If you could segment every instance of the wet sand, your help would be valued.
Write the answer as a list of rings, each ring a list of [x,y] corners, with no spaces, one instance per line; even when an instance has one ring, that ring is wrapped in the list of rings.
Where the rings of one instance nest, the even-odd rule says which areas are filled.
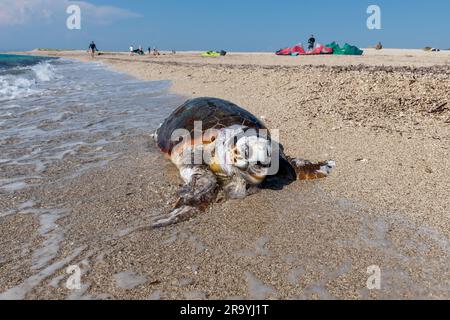
[[[0,266],[0,298],[185,299],[245,298],[249,299],[353,299],[408,298],[441,299],[450,298],[450,215],[450,82],[450,56],[448,52],[428,53],[419,51],[385,50],[379,52],[369,51],[364,57],[278,57],[266,54],[234,54],[218,58],[202,58],[191,52],[157,57],[131,57],[121,54],[106,54],[97,58],[118,70],[146,80],[173,80],[173,92],[189,97],[212,96],[231,100],[264,119],[269,128],[278,129],[287,154],[314,160],[335,159],[338,165],[331,178],[313,182],[296,182],[279,191],[264,190],[244,200],[216,203],[206,212],[185,223],[158,230],[142,230],[154,216],[169,211],[180,181],[174,167],[157,150],[148,133],[110,148],[123,148],[124,156],[71,179],[64,179],[75,165],[69,156],[49,170],[46,187],[0,194],[2,213],[20,203],[35,199],[31,209],[24,207],[19,213],[1,216],[2,251]],[[82,290],[67,290],[65,268],[70,265],[79,265],[82,270]],[[381,290],[366,289],[367,267],[377,265],[381,270]],[[34,210],[61,209],[53,223],[43,223]],[[51,248],[52,241],[61,241],[58,251],[50,254],[40,253],[45,259],[36,259],[36,249]],[[84,52],[62,52],[58,56],[86,60]],[[43,225],[50,226],[47,230],[38,230]]]

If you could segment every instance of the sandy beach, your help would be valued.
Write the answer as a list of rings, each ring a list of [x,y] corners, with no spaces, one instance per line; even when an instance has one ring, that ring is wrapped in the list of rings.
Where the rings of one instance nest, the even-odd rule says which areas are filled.
[[[224,57],[204,58],[193,52],[140,57],[117,53],[105,53],[94,58],[115,70],[145,80],[172,80],[171,92],[186,98],[209,96],[229,100],[245,108],[263,120],[270,129],[278,129],[287,154],[315,161],[329,159],[337,161],[337,168],[329,178],[312,182],[296,182],[279,191],[264,190],[246,199],[213,204],[209,210],[188,222],[156,230],[145,230],[152,217],[169,211],[181,181],[175,168],[157,149],[150,136],[152,132],[109,147],[123,150],[123,156],[71,179],[63,179],[77,163],[69,156],[46,171],[47,184],[43,187],[25,189],[15,192],[0,192],[0,208],[3,213],[34,198],[33,209],[63,208],[69,212],[58,219],[47,233],[39,232],[40,220],[26,205],[15,214],[0,216],[1,249],[0,266],[0,298],[51,299],[292,299],[450,299],[450,51],[426,52],[419,50],[386,49],[379,51],[368,49],[363,56],[278,57],[268,53],[231,53]],[[43,251],[54,238],[61,238],[57,254],[44,266],[34,267],[32,256],[41,247]],[[82,289],[69,291],[65,285],[68,275],[65,269],[72,264],[80,266],[82,273]],[[368,290],[366,284],[370,265],[381,269],[381,290]],[[39,52],[30,53],[87,61],[91,60],[83,51]]]

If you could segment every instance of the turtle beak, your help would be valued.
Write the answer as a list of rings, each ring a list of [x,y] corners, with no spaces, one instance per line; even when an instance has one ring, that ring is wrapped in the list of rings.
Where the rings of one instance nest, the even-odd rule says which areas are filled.
[[[240,158],[236,158],[234,166],[235,165],[238,169],[243,170],[247,170],[249,167],[249,162],[247,160]]]
[[[262,183],[265,178],[266,178],[268,173],[268,169],[264,167],[261,167],[256,165],[252,165],[244,172],[242,174],[245,180],[246,180],[250,183],[256,185]]]

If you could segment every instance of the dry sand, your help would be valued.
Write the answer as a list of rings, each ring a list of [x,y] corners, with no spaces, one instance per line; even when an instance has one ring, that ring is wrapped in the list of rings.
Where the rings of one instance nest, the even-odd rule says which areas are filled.
[[[363,57],[320,56],[316,57],[277,57],[271,54],[233,54],[217,58],[200,58],[196,52],[154,57],[130,57],[124,54],[106,54],[95,58],[119,70],[147,80],[171,79],[174,91],[187,97],[212,96],[231,100],[264,119],[269,128],[278,129],[287,154],[314,160],[335,159],[339,166],[330,178],[314,182],[296,182],[279,191],[263,191],[244,200],[213,204],[208,211],[186,223],[158,230],[135,230],[146,225],[153,216],[169,210],[180,181],[174,168],[163,156],[148,151],[156,148],[147,135],[118,146],[126,151],[123,157],[68,181],[62,180],[67,164],[62,163],[48,173],[53,185],[11,194],[0,194],[3,208],[31,199],[44,199],[39,206],[71,208],[70,214],[62,215],[46,239],[37,232],[39,221],[27,212],[0,217],[1,246],[0,269],[0,297],[42,298],[191,299],[217,298],[282,299],[450,298],[450,81],[450,52],[431,53],[414,50],[368,50]],[[45,267],[32,269],[31,255],[49,239],[59,236],[65,238],[56,255]],[[71,291],[65,288],[65,267],[76,263],[82,267],[82,290]],[[381,290],[367,290],[368,267],[373,265],[381,267]],[[85,60],[87,55],[81,52],[39,53]]]

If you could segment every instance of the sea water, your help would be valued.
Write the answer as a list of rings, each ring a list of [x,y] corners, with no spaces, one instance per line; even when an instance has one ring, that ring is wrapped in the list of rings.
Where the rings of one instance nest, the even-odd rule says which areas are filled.
[[[12,192],[40,183],[42,173],[54,163],[83,150],[83,155],[90,158],[88,162],[92,164],[101,159],[110,159],[115,156],[107,153],[101,148],[110,143],[120,140],[120,136],[147,133],[152,133],[170,112],[182,101],[181,97],[168,93],[170,81],[140,81],[128,75],[112,71],[102,64],[94,62],[84,63],[68,60],[29,56],[7,55],[0,55],[0,165],[4,170],[0,170],[0,192]]]
[[[140,81],[126,74],[116,72],[99,62],[84,63],[72,60],[41,57],[12,55],[0,55],[0,223],[5,219],[21,214],[31,214],[39,224],[37,231],[42,239],[42,244],[32,249],[30,267],[33,275],[17,286],[0,295],[0,299],[22,299],[41,281],[63,267],[84,249],[77,247],[72,256],[56,261],[62,243],[65,239],[65,230],[59,224],[59,220],[71,214],[71,208],[46,205],[46,199],[29,199],[16,205],[9,205],[7,200],[34,188],[43,188],[52,183],[51,172],[62,163],[67,163],[62,177],[58,177],[58,181],[72,179],[96,167],[100,167],[121,156],[126,151],[113,146],[122,145],[134,137],[150,136],[169,114],[183,102],[185,98],[169,93],[170,81]],[[0,250],[0,264],[6,259],[16,258]],[[30,245],[26,241],[20,245],[22,251]],[[3,274],[1,278],[9,277]]]

